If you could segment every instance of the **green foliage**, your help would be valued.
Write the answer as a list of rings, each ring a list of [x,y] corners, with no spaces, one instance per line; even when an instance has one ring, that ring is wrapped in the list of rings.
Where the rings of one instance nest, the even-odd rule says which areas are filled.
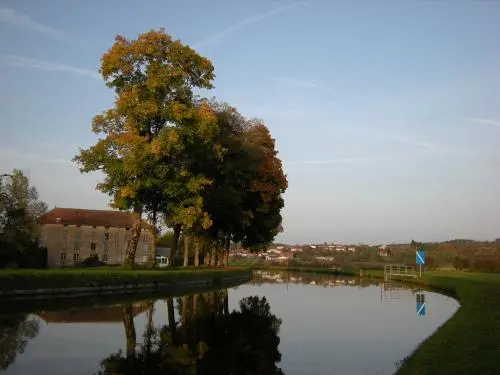
[[[113,45],[102,57],[100,71],[108,87],[114,89],[116,96],[115,106],[94,117],[91,129],[100,137],[96,144],[87,149],[82,149],[75,159],[82,172],[103,171],[105,178],[97,187],[112,197],[112,206],[124,210],[134,209],[139,218],[144,211],[153,219],[160,213],[163,221],[178,235],[181,229],[185,236],[209,239],[217,249],[227,248],[231,240],[241,241],[253,250],[257,251],[265,248],[281,229],[281,209],[284,205],[282,195],[288,185],[270,133],[262,121],[245,119],[236,110],[227,104],[196,97],[193,92],[198,89],[212,89],[214,76],[211,62],[160,29],[142,34],[132,41],[118,35]],[[127,259],[133,263],[136,244],[132,235],[127,248]],[[176,258],[178,241],[172,241],[172,258]],[[140,231],[140,223],[134,229]]]
[[[10,177],[4,178],[0,184],[0,267],[8,265],[14,265],[22,267],[45,267],[46,263],[46,250],[39,247],[38,243],[39,227],[37,223],[38,218],[47,211],[47,205],[38,198],[38,193],[35,187],[30,185],[28,178],[19,170],[14,169]]]

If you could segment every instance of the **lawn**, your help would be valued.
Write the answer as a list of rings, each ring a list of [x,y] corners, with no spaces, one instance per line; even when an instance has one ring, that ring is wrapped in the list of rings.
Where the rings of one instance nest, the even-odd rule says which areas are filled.
[[[97,267],[95,268],[76,269],[72,268],[39,270],[31,269],[8,269],[0,270],[0,291],[7,291],[25,289],[54,288],[94,286],[113,285],[136,285],[158,283],[175,283],[176,281],[187,280],[213,279],[231,275],[238,273],[243,273],[249,271],[241,267],[211,268],[200,268],[144,270],[145,269],[133,270],[128,270],[115,267]]]

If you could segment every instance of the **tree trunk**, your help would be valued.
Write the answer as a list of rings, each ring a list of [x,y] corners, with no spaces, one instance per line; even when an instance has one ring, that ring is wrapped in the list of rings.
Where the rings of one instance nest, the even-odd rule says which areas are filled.
[[[184,267],[188,267],[189,263],[189,237],[188,235],[184,233],[183,238],[184,236],[184,260],[183,265]]]
[[[126,360],[129,366],[133,364],[135,359],[136,337],[136,333],[133,318],[133,309],[131,304],[127,304],[122,307],[123,320],[125,329],[126,339]]]
[[[195,237],[194,240],[194,248],[195,252],[194,257],[194,266],[197,267],[199,266],[199,260],[200,254],[199,256],[200,241],[199,237]]]
[[[217,264],[220,268],[221,267],[224,265],[224,258],[226,243],[226,238],[225,238],[218,244],[217,249],[217,254],[218,252],[217,259],[218,257]]]
[[[156,255],[155,251],[157,236],[157,226],[156,228],[157,220],[157,212],[155,208],[152,213],[153,236],[153,243],[151,247],[150,258],[150,265],[153,269],[156,268]]]
[[[209,266],[211,262],[210,255],[211,255],[210,253],[210,249],[205,248],[204,264],[207,266]]]
[[[187,296],[182,296],[179,300],[178,298],[178,303],[179,301],[181,302],[180,317],[181,324],[184,330],[185,326],[186,328],[188,318],[187,315]]]
[[[173,241],[170,258],[169,265],[170,267],[174,267],[175,265],[176,256],[178,247],[180,234],[181,230],[181,225],[179,224],[175,224],[173,228]]]
[[[177,342],[176,333],[176,327],[175,314],[173,298],[171,297],[167,297],[167,303],[168,321],[168,325],[172,341],[175,346]]]
[[[210,261],[210,266],[215,266],[216,262],[216,248],[214,245],[211,250]]]
[[[153,321],[154,303],[150,302],[147,313],[148,315],[147,325],[146,328],[144,342],[144,346],[146,350],[146,353],[149,355],[151,351],[151,347],[153,331]]]
[[[130,237],[127,243],[126,253],[125,255],[124,266],[130,268],[134,268],[135,262],[135,256],[140,237],[141,232],[142,216],[142,207],[140,204],[136,204],[134,208],[133,217],[133,222],[132,227],[130,230]]]
[[[198,298],[199,294],[194,294],[193,299],[193,318],[197,318],[196,317],[198,313]]]
[[[226,239],[225,247],[224,249],[223,262],[223,266],[227,267],[228,265],[228,260],[230,248],[231,242],[229,235]]]
[[[228,291],[226,288],[224,291],[224,313],[227,317],[229,315],[229,311],[228,296]]]

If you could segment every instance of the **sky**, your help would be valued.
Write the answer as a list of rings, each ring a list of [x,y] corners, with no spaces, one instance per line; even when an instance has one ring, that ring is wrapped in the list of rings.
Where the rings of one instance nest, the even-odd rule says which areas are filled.
[[[117,1],[0,0],[0,174],[18,168],[25,172],[49,206],[107,209],[109,197],[95,190],[100,174],[82,174],[71,160],[80,147],[89,147],[96,139],[90,128],[92,117],[113,105],[114,92],[106,87],[98,72],[101,55],[111,46],[117,34],[134,39],[139,33],[161,28],[211,60],[215,68],[215,89],[207,94],[236,106],[244,116],[262,118],[272,132],[289,181],[283,213],[284,231],[276,240],[292,244],[318,242],[363,243],[371,244],[418,241],[440,241],[460,238],[491,240],[500,237],[500,30],[500,1],[461,0],[345,1],[318,0],[302,1],[279,1],[183,0],[127,2]]]

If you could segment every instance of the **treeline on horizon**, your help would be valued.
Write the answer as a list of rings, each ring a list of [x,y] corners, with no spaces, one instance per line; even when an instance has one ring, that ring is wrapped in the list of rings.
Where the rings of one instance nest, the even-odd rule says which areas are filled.
[[[231,242],[238,242],[252,251],[263,250],[282,229],[281,210],[284,206],[283,194],[288,186],[270,131],[262,120],[244,118],[236,108],[226,103],[202,97],[196,93],[214,88],[214,67],[209,60],[160,29],[144,33],[132,40],[117,36],[113,45],[101,58],[100,72],[107,86],[115,91],[115,105],[94,117],[91,130],[99,137],[97,143],[86,149],[81,149],[74,159],[83,173],[101,171],[105,179],[97,185],[97,189],[109,195],[112,207],[122,210],[132,210],[135,218],[127,248],[125,265],[133,267],[143,217],[148,218],[154,227],[164,225],[173,230],[172,256],[175,260],[181,234],[184,241],[184,266],[189,265],[188,248],[194,247],[194,255],[191,259],[192,264],[226,265]],[[150,261],[154,262],[155,254],[150,254]]]
[[[460,270],[466,270],[482,272],[500,272],[500,238],[493,241],[482,241],[462,239],[457,239],[440,242],[422,242],[412,241],[408,243],[389,244],[387,249],[391,252],[388,256],[380,256],[377,251],[379,246],[361,245],[355,245],[356,251],[351,253],[334,252],[335,265],[339,267],[367,268],[381,268],[385,263],[416,264],[415,251],[420,248],[426,252],[426,269],[447,269],[452,268]],[[301,253],[296,253],[296,257],[287,262],[290,267],[306,266],[311,267],[332,267],[328,262],[318,262],[313,257],[319,255],[328,255],[332,256],[332,252],[325,249],[318,248],[314,249],[308,249]],[[306,247],[309,245],[295,245],[293,247]]]

